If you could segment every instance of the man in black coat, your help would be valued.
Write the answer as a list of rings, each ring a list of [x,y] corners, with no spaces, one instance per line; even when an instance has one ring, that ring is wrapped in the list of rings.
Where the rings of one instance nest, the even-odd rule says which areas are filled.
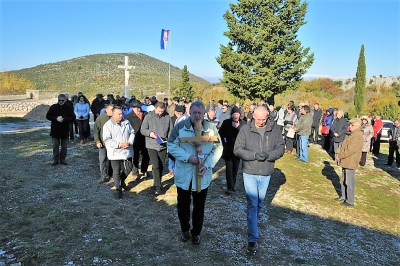
[[[66,160],[67,152],[67,145],[69,134],[69,125],[75,118],[74,110],[70,106],[66,105],[65,106],[66,98],[64,94],[60,94],[58,97],[58,103],[52,105],[46,115],[46,118],[51,121],[51,127],[50,136],[52,137],[53,155],[53,162],[50,164],[54,166],[60,163],[67,166]],[[60,149],[60,143],[61,145],[61,152]]]
[[[97,94],[95,99],[92,102],[91,106],[91,110],[93,114],[94,118],[94,121],[96,121],[97,117],[100,116],[100,111],[104,108],[105,102],[103,98],[104,97],[103,94]]]
[[[322,111],[318,103],[317,102],[314,106],[313,115],[313,120],[311,128],[311,134],[309,140],[313,143],[318,143],[319,126],[321,121],[322,115]]]
[[[225,193],[229,195],[233,192],[236,192],[235,188],[236,180],[237,175],[240,162],[240,158],[236,157],[233,152],[235,141],[241,127],[247,123],[240,119],[240,111],[238,107],[234,106],[231,111],[231,118],[224,120],[219,130],[219,133],[222,141],[223,147],[223,152],[222,157],[225,161],[226,167],[226,175],[227,189]]]
[[[148,152],[145,145],[145,136],[142,135],[140,130],[143,120],[147,113],[142,111],[141,106],[142,105],[139,101],[135,100],[130,103],[132,108],[132,112],[128,114],[125,118],[130,122],[133,128],[135,133],[135,137],[133,145],[133,167],[132,174],[138,176],[139,161],[140,153],[142,156],[142,160],[140,169],[143,177],[147,177],[147,171],[149,164],[150,160]]]

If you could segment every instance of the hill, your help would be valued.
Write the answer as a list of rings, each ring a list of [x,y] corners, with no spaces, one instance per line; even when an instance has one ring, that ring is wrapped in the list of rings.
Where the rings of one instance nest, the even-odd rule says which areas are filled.
[[[136,67],[131,72],[129,81],[130,95],[142,96],[153,95],[157,92],[168,93],[168,63],[162,61],[147,55],[140,53],[111,53],[109,54],[99,54],[84,56],[68,60],[52,63],[44,64],[29,68],[13,71],[10,72],[25,77],[35,84],[38,88],[53,90],[59,92],[67,92],[71,94],[75,94],[80,91],[90,97],[100,92],[104,94],[111,93],[124,95],[124,70],[117,67],[124,64],[124,56],[129,56],[129,64]],[[171,65],[171,91],[177,85],[181,78],[181,69]],[[205,80],[192,74],[189,74],[191,84],[210,84]]]

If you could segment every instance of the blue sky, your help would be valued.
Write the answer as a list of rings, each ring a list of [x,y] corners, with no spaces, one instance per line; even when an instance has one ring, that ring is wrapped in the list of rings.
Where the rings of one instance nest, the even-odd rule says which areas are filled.
[[[0,0],[0,71],[14,70],[75,58],[81,56],[101,53],[140,52],[170,63],[180,68],[186,64],[190,73],[215,81],[214,77],[222,77],[222,70],[215,59],[220,54],[219,46],[229,41],[222,35],[227,28],[223,15],[229,7],[229,0],[115,0],[83,0],[79,1],[65,0],[44,1],[28,0]],[[315,61],[304,78],[317,77],[343,78],[355,76],[361,44],[364,44],[367,69],[367,77],[382,75],[400,77],[400,0],[310,0],[306,18],[307,24],[300,29],[298,36],[304,47],[310,47],[315,56]],[[169,50],[161,50],[159,46],[161,28],[171,29]]]

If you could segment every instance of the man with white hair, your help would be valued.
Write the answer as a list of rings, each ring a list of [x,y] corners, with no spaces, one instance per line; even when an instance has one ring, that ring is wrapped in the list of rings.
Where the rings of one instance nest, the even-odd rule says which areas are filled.
[[[341,194],[338,198],[334,199],[338,201],[343,201],[342,206],[347,207],[354,206],[355,194],[356,170],[358,167],[361,156],[364,141],[364,137],[361,128],[361,120],[358,118],[354,118],[350,120],[350,133],[351,134],[347,135],[339,149],[336,159],[342,168]]]

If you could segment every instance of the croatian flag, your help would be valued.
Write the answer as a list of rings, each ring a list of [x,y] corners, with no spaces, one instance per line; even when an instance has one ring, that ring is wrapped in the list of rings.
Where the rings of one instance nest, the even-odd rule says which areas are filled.
[[[168,40],[168,35],[169,37],[170,30],[168,30],[162,29],[161,34],[161,49],[166,49]]]

